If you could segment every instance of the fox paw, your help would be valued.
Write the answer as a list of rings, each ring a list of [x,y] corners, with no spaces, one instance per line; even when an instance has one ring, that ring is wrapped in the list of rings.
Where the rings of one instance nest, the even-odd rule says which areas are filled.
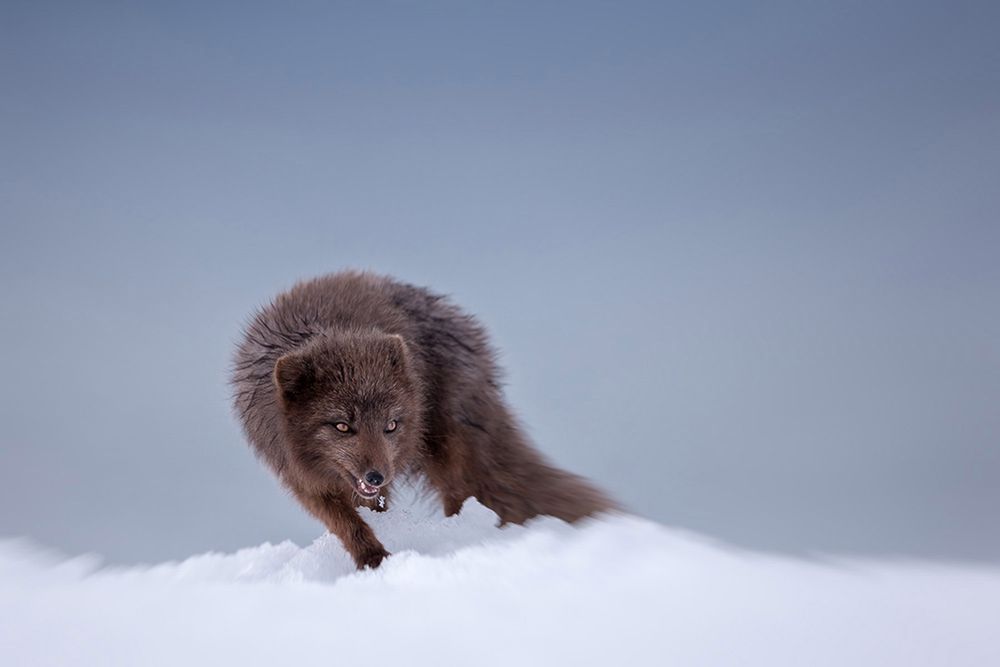
[[[355,556],[355,561],[359,570],[367,568],[374,569],[378,567],[382,562],[386,558],[391,554],[380,546],[377,548],[368,549]]]

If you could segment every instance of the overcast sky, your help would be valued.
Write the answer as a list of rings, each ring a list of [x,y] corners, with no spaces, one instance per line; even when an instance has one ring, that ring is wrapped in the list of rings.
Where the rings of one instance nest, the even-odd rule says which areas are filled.
[[[67,552],[95,551],[119,562],[157,560],[290,538],[304,544],[323,532],[254,460],[230,411],[227,369],[242,323],[254,308],[299,279],[347,267],[371,268],[451,294],[490,328],[508,371],[508,397],[541,448],[564,466],[595,478],[641,515],[744,545],[796,553],[831,552],[1000,561],[1000,42],[997,3],[793,2],[766,3],[246,3],[3,3],[0,13],[0,342],[5,380],[0,385],[0,535],[24,535]]]

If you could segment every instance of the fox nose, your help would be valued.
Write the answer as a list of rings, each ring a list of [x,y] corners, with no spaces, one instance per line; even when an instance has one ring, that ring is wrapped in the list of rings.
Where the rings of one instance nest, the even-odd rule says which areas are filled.
[[[365,481],[369,484],[373,486],[378,486],[382,484],[384,480],[384,476],[377,470],[373,470],[368,472],[365,476]]]

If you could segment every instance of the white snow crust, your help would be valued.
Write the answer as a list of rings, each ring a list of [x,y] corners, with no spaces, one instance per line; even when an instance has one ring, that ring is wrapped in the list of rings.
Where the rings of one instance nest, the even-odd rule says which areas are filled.
[[[393,555],[376,571],[357,572],[335,537],[325,535],[303,549],[289,542],[263,545],[229,554],[210,553],[150,567],[108,568],[95,557],[64,559],[19,540],[0,541],[0,665],[436,665],[752,665],[839,666],[1000,665],[1000,570],[906,562],[790,558],[743,551],[631,516],[616,516],[571,527],[553,519],[537,519],[525,527],[495,528],[496,515],[470,500],[459,516],[446,519],[414,506],[364,514]]]

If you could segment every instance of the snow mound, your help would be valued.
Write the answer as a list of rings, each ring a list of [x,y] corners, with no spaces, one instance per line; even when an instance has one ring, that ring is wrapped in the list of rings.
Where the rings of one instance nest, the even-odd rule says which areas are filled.
[[[394,664],[419,665],[811,665],[1000,665],[1000,572],[991,569],[867,561],[806,561],[739,551],[635,517],[615,516],[572,527],[552,519],[539,519],[524,527],[495,528],[496,516],[471,500],[457,517],[424,516],[415,507],[365,516],[393,555],[376,571],[357,572],[335,537],[325,535],[304,549],[289,542],[246,549],[230,554],[207,554],[146,568],[102,568],[96,558],[61,559],[20,541],[0,542],[0,665]]]

